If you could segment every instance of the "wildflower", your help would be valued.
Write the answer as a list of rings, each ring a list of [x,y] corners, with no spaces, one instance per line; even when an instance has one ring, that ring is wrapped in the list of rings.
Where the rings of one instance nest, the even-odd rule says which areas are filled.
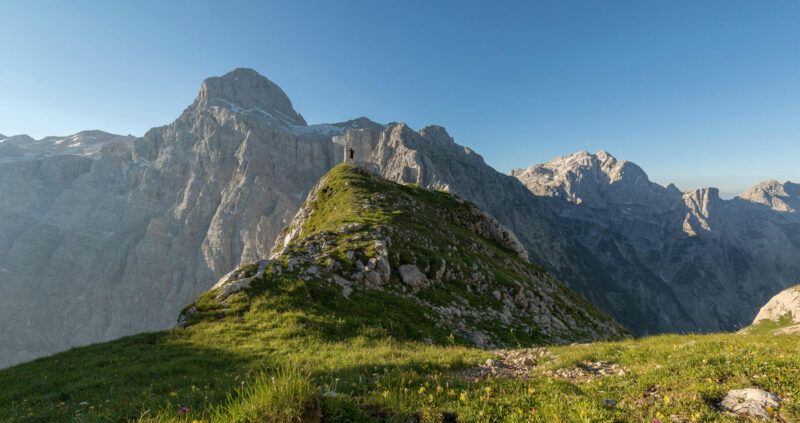
[[[459,397],[460,401],[465,402],[467,401],[468,397],[466,391],[462,391]]]
[[[447,393],[447,395],[453,397],[451,396],[455,396],[456,393],[454,389],[449,389]]]
[[[182,406],[179,411],[179,413],[178,413],[180,417],[185,417],[189,411],[189,407],[185,406]]]
[[[382,394],[384,398],[388,398],[390,394],[391,393],[387,390],[384,390]]]
[[[434,403],[434,398],[433,394],[429,394],[427,398],[428,402],[432,403],[433,401]]]
[[[443,391],[443,389],[441,385],[437,385],[436,388],[436,392],[439,393]]]
[[[667,395],[665,395],[664,398],[664,403],[668,405],[671,403],[671,398]]]
[[[661,423],[661,421],[655,418],[654,417],[651,421],[651,423]]]
[[[604,405],[607,407],[611,408],[616,407],[617,403],[616,401],[609,399],[605,399],[604,401]]]
[[[426,390],[426,388],[424,385],[419,387],[418,392],[420,395],[424,394]]]

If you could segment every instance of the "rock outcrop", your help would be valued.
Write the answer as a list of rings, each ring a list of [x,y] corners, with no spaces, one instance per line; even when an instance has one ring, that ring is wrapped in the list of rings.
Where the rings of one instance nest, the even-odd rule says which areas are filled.
[[[753,321],[753,325],[764,321],[778,321],[785,318],[793,323],[800,323],[800,285],[787,289],[776,295],[762,307]]]
[[[781,404],[781,399],[776,395],[770,392],[755,388],[747,388],[729,391],[719,404],[720,409],[744,418],[752,419],[773,420],[776,416]]]
[[[800,334],[800,285],[796,285],[785,290],[772,297],[759,311],[751,325],[741,330],[739,333],[744,334],[756,333],[780,335],[787,334]]]

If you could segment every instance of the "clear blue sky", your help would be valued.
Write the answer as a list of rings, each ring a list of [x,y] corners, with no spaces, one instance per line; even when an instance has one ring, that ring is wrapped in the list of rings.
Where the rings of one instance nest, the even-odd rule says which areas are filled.
[[[452,1],[385,1],[253,2],[219,1],[115,1],[77,2],[5,1],[0,4],[0,134],[63,135],[90,128],[140,136],[148,128],[170,122],[192,101],[203,78],[224,73],[236,67],[252,67],[279,84],[291,97],[297,110],[313,123],[339,121],[363,115],[381,122],[403,121],[416,128],[433,122],[446,126],[457,141],[478,151],[498,170],[506,171],[579,150],[605,150],[641,165],[659,183],[675,182],[683,189],[709,185],[736,192],[764,178],[800,181],[800,1]]]

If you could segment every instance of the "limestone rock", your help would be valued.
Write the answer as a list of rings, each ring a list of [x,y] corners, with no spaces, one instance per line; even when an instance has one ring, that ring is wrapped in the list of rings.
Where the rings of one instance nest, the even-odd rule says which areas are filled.
[[[800,323],[800,285],[796,285],[781,292],[770,299],[760,310],[753,321],[753,325],[763,321],[777,321],[783,318],[789,318],[794,323]]]
[[[420,270],[416,265],[408,264],[403,265],[399,266],[398,270],[400,274],[402,282],[412,287],[419,287],[428,283],[428,279]]]
[[[722,400],[719,405],[721,409],[743,417],[771,420],[780,407],[781,401],[778,396],[770,392],[754,388],[745,388],[747,389],[730,390]]]

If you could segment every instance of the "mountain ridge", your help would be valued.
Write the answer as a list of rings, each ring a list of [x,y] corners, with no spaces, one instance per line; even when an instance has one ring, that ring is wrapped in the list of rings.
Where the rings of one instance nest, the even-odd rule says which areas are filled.
[[[251,70],[240,69],[202,83],[196,99],[171,123],[148,130],[143,137],[113,137],[83,154],[71,154],[69,137],[64,137],[65,151],[29,154],[6,142],[0,143],[0,216],[6,224],[0,227],[0,270],[16,276],[0,283],[0,366],[79,345],[172,326],[175,313],[237,265],[268,257],[272,244],[322,175],[344,159],[345,148],[353,148],[358,161],[389,180],[452,192],[482,208],[517,235],[532,259],[637,333],[710,330],[722,325],[699,326],[670,286],[638,252],[640,244],[627,242],[606,223],[595,229],[608,236],[585,240],[571,227],[574,217],[559,214],[579,212],[531,191],[518,178],[495,171],[472,149],[457,144],[444,128],[433,124],[416,131],[401,123],[380,124],[363,117],[339,123],[308,125],[279,86]],[[676,216],[701,238],[717,227],[713,217],[695,213]],[[745,321],[722,310],[701,318],[733,327]],[[605,164],[623,174],[644,174],[633,164],[625,165],[608,155]],[[782,227],[771,225],[770,234],[781,246],[790,245]],[[646,191],[653,186],[641,178],[631,186]],[[766,294],[744,289],[756,304]],[[723,284],[715,285],[731,299],[739,298]],[[756,207],[747,211],[764,220],[763,211]],[[794,253],[789,250],[779,258],[782,266]],[[681,195],[666,187],[664,195],[670,198]],[[653,228],[652,237],[661,237],[661,228]],[[689,274],[695,271],[689,266],[678,271]],[[675,248],[694,248],[692,242]]]
[[[702,330],[732,330],[747,324],[770,296],[793,283],[795,274],[800,271],[797,264],[800,221],[791,211],[791,207],[800,197],[793,196],[795,184],[766,181],[730,200],[721,199],[717,188],[703,188],[680,193],[674,185],[667,188],[651,181],[639,167],[617,159],[605,152],[595,155],[580,152],[511,173],[569,223],[581,243],[604,261],[605,268],[640,269],[675,292],[675,298]],[[618,249],[627,252],[619,256],[602,255],[611,243]],[[629,287],[637,284],[636,278],[629,278]],[[769,240],[764,243],[751,242],[755,238]]]

